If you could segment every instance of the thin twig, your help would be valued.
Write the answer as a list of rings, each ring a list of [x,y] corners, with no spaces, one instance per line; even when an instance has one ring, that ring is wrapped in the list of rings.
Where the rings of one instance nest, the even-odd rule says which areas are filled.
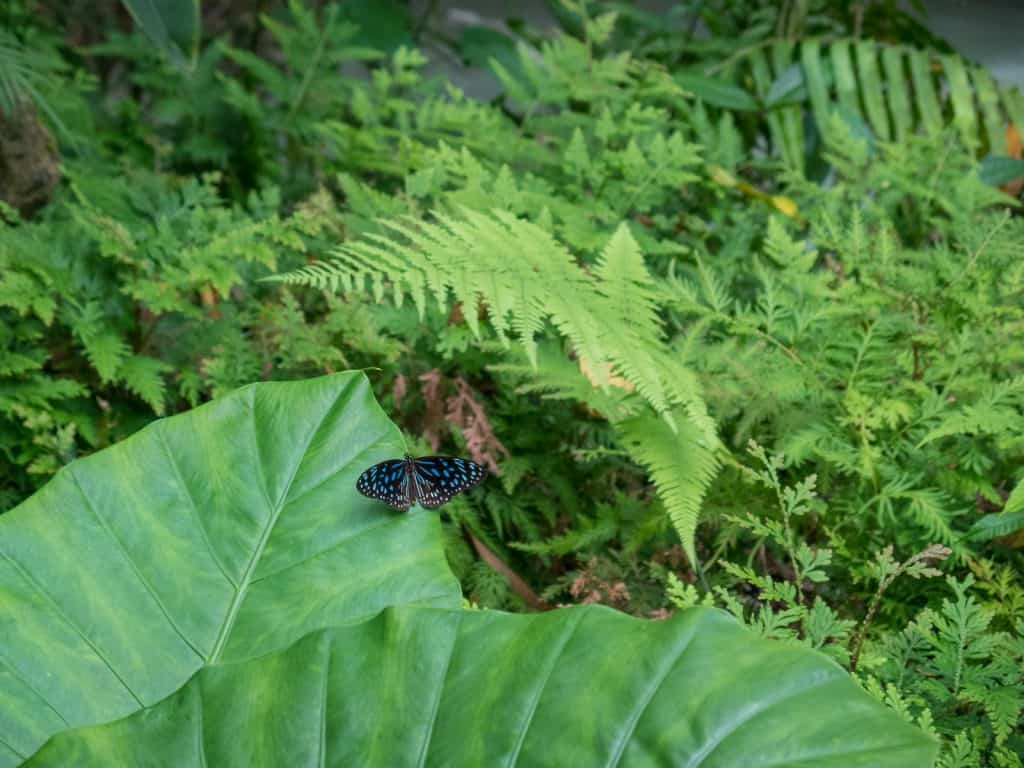
[[[945,560],[950,553],[949,549],[941,545],[931,545],[902,563],[896,563],[894,569],[886,576],[882,578],[869,606],[868,611],[860,627],[853,638],[853,648],[851,653],[850,668],[851,674],[856,672],[865,638],[885,592],[897,578],[908,571],[913,566],[923,563]]]
[[[469,537],[477,553],[483,562],[487,564],[491,569],[507,578],[512,591],[524,600],[529,607],[536,611],[543,611],[550,610],[551,606],[540,598],[525,581],[482,542],[466,527],[463,528]]]

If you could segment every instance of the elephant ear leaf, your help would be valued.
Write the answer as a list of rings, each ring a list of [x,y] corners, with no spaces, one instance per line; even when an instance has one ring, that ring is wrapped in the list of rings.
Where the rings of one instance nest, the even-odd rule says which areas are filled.
[[[117,719],[160,702],[208,664],[246,659],[280,649],[318,628],[362,621],[390,605],[407,602],[459,606],[459,585],[446,567],[437,515],[398,515],[355,492],[355,479],[368,465],[403,453],[401,435],[376,403],[365,376],[353,372],[293,383],[264,383],[248,386],[193,411],[154,423],[118,445],[68,465],[38,493],[0,518],[0,768],[19,764],[57,731]]]
[[[446,567],[436,514],[397,514],[355,492],[355,480],[366,466],[402,454],[401,436],[380,411],[362,374],[344,374],[303,382],[252,385],[183,415],[155,423],[113,448],[67,466],[43,489],[0,521],[0,766],[217,765],[528,765],[845,766],[929,765],[935,742],[859,690],[845,671],[815,652],[757,638],[717,610],[692,610],[662,622],[642,621],[595,606],[530,615],[461,611],[458,585]]]
[[[299,765],[420,766],[650,766],[800,768],[900,768],[931,766],[938,744],[860,690],[845,671],[817,652],[756,637],[719,610],[694,608],[661,622],[642,621],[595,605],[527,615],[401,606],[361,624],[313,632],[287,649],[254,660],[205,668],[170,698],[121,722],[60,734],[27,763],[33,768],[156,764],[189,768]]]

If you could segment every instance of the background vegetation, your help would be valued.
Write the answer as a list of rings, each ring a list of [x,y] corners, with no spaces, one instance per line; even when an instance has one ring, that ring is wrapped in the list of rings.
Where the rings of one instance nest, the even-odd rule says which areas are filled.
[[[1017,209],[1024,102],[889,3],[765,3],[718,0],[681,6],[665,20],[620,3],[559,2],[557,35],[516,23],[465,26],[456,38],[401,4],[207,2],[195,18],[132,16],[115,2],[75,15],[25,0],[0,10],[0,105],[4,130],[0,264],[0,508],[12,508],[67,462],[120,440],[157,417],[184,410],[248,382],[367,367],[383,405],[418,451],[461,452],[490,467],[496,479],[444,509],[447,558],[473,603],[515,610],[594,602],[655,619],[696,603],[722,606],[768,637],[822,649],[901,715],[943,739],[942,766],[1021,766],[1024,695],[1024,536],[1024,226]],[[475,101],[432,72],[431,58],[491,73],[498,97]]]

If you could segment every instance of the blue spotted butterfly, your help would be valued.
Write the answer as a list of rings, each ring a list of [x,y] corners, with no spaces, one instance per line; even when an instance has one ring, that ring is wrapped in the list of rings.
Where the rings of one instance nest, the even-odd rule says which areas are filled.
[[[435,509],[446,503],[455,495],[477,485],[484,479],[486,472],[484,467],[472,461],[456,457],[434,456],[415,458],[406,453],[404,459],[383,461],[362,472],[356,483],[357,490],[365,496],[383,501],[393,508],[406,511],[414,502],[427,509]]]

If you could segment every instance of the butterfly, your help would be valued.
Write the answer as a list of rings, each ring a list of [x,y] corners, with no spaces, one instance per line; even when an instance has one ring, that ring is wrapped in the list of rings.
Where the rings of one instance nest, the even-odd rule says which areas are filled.
[[[365,496],[383,501],[393,508],[406,511],[414,502],[427,509],[435,509],[446,503],[455,495],[477,485],[484,479],[486,472],[484,467],[472,461],[456,457],[440,456],[431,456],[415,458],[406,453],[404,459],[384,461],[368,468],[358,477],[356,489]]]

